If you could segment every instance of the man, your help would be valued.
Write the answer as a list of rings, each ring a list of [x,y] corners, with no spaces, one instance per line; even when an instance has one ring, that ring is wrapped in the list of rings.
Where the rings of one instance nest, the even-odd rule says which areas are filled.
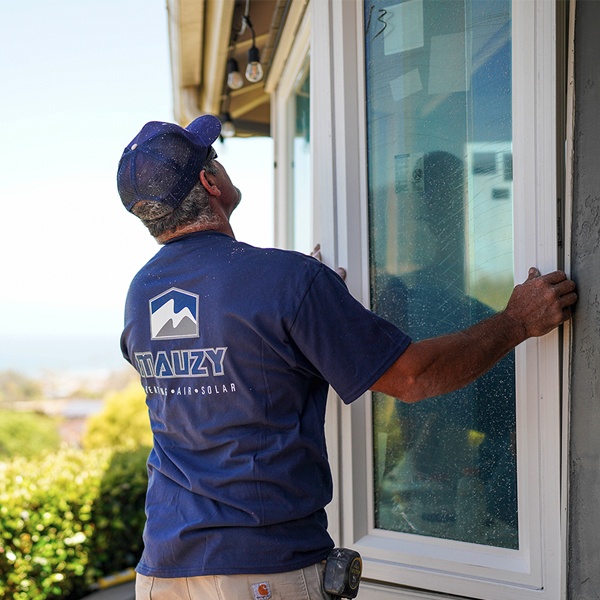
[[[241,197],[211,147],[221,131],[218,119],[208,115],[196,119],[185,129],[170,123],[148,122],[125,150],[118,167],[118,189],[125,208],[139,217],[162,247],[134,278],[127,298],[122,346],[124,355],[139,372],[146,394],[155,444],[148,460],[149,480],[144,552],[138,567],[137,598],[301,599],[330,598],[322,589],[323,562],[334,544],[329,536],[324,507],[331,501],[332,485],[324,439],[325,404],[329,384],[347,404],[371,389],[410,402],[452,391],[471,382],[527,337],[544,335],[569,318],[570,306],[576,302],[575,285],[561,271],[543,275],[531,268],[527,282],[516,287],[504,311],[464,331],[416,343],[390,323],[368,311],[349,294],[340,276],[313,258],[289,251],[255,248],[236,241],[229,220]]]

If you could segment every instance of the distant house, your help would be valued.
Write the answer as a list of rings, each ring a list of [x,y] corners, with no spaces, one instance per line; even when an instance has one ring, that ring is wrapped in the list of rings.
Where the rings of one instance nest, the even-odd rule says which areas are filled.
[[[531,264],[545,271],[563,267],[577,278],[580,298],[573,323],[546,337],[523,344],[484,379],[461,393],[409,407],[383,395],[369,395],[346,408],[332,394],[326,429],[336,485],[334,501],[327,509],[336,543],[360,550],[366,564],[360,597],[365,600],[469,598],[492,600],[551,600],[597,598],[600,587],[600,456],[599,357],[600,157],[600,2],[583,0],[168,0],[174,103],[177,120],[184,125],[203,112],[217,114],[241,136],[272,135],[275,145],[275,239],[277,245],[306,252],[320,242],[325,263],[348,269],[347,285],[356,297],[418,338],[462,327],[502,307],[515,282],[523,281]],[[244,74],[253,38],[265,76],[254,83],[238,78],[236,90],[226,84],[236,65]]]

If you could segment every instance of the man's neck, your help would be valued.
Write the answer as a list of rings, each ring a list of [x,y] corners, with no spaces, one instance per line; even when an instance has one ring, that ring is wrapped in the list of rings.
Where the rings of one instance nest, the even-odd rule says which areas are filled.
[[[193,223],[178,228],[173,232],[167,232],[156,238],[156,241],[160,244],[164,244],[176,238],[192,233],[203,231],[214,231],[223,233],[235,239],[235,236],[229,222],[227,221],[214,224],[203,224]]]

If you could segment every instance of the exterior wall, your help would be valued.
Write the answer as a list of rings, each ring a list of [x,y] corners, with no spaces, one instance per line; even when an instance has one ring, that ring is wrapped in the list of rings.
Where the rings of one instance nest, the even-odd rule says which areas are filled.
[[[600,445],[597,433],[600,429],[600,377],[599,371],[600,345],[600,303],[600,237],[597,232],[600,222],[600,172],[595,163],[600,155],[600,66],[597,59],[600,54],[600,41],[595,26],[600,20],[600,0],[577,0],[576,63],[576,117],[574,141],[575,154],[572,250],[572,272],[579,285],[580,301],[571,330],[573,334],[570,434],[569,461],[570,472],[568,550],[569,577],[568,584],[568,600],[600,599],[600,571],[597,566],[600,547],[597,525],[600,521]],[[321,242],[325,261],[331,265],[355,266],[361,262],[360,243],[364,243],[358,217],[345,220],[346,212],[353,210],[351,201],[349,206],[318,203],[319,216],[315,220],[315,242]],[[336,136],[357,135],[356,128],[347,127],[347,115],[339,110],[333,115],[334,124],[324,128],[330,116],[322,107],[330,105],[336,89],[352,98],[357,98],[354,87],[347,82],[348,71],[337,69],[332,76],[328,61],[310,66],[317,72],[311,90],[319,100],[320,111],[310,116],[320,120],[311,137],[321,151],[331,152],[331,130]],[[329,30],[332,13],[336,24],[343,23],[345,27],[355,26],[346,3],[313,2],[310,7],[314,12],[311,45],[311,54],[322,58],[330,40],[322,31]],[[363,188],[360,181],[344,189],[346,160],[353,159],[338,151],[334,170],[315,169],[315,190],[330,189],[338,200],[353,197],[355,190]],[[359,597],[372,600],[447,597],[443,595],[429,594],[364,580]],[[334,413],[334,425],[330,420],[330,438],[335,438],[339,428],[352,429],[347,417],[353,407],[346,407],[343,414]],[[349,286],[358,297],[364,287],[360,268],[349,268]],[[334,521],[335,537],[343,544],[352,546],[352,535],[345,531],[338,535],[338,507],[336,503]],[[332,53],[348,41],[341,30],[333,30]],[[331,444],[332,462],[337,470],[336,454],[350,454],[350,447]],[[339,495],[353,508],[347,489]],[[360,168],[353,164],[349,170],[359,179]],[[339,143],[340,148],[352,148],[361,144]],[[347,481],[352,478],[348,470],[341,469]],[[542,430],[548,422],[542,418]],[[316,166],[323,164],[319,155]],[[350,78],[358,89],[359,83]]]
[[[598,533],[600,521],[600,263],[600,64],[600,37],[597,32],[600,21],[600,3],[595,0],[577,0],[575,27],[575,100],[573,211],[572,273],[578,285],[579,302],[574,316],[570,429],[570,486],[569,495],[568,600],[600,599],[600,570],[597,565],[600,554],[600,537]]]

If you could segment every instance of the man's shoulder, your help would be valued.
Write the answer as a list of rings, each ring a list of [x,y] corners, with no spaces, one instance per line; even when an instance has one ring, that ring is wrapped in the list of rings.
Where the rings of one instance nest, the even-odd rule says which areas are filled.
[[[186,244],[172,245],[161,248],[157,254],[139,270],[133,279],[130,288],[148,290],[160,281],[184,278],[185,279],[206,277],[209,281],[234,282],[238,285],[255,285],[255,291],[267,287],[272,294],[274,290],[303,295],[324,267],[322,263],[311,256],[295,251],[276,248],[265,248],[255,246],[229,238],[215,240],[208,246],[199,245],[190,239]]]
[[[248,259],[261,263],[266,268],[280,268],[289,273],[318,273],[323,266],[321,262],[310,256],[297,251],[275,248],[263,248],[253,246],[240,242],[239,247],[244,249]]]

